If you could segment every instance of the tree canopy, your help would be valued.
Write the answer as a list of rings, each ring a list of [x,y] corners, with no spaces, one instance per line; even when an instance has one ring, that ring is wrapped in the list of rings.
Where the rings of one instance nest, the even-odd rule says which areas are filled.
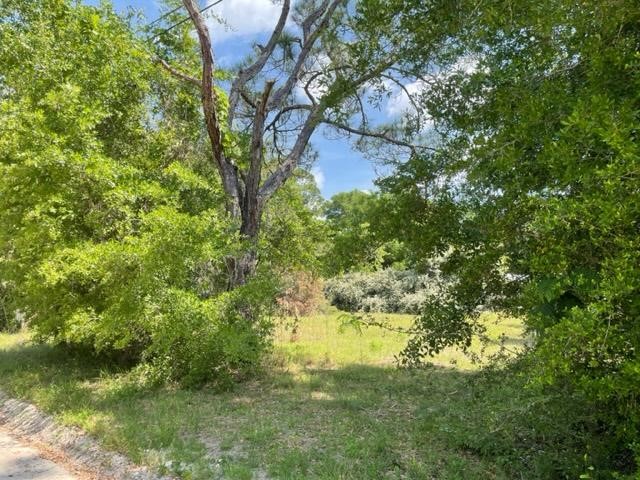
[[[607,431],[622,450],[636,449],[640,422],[637,406],[640,385],[639,328],[639,189],[640,73],[640,11],[635,1],[575,2],[557,0],[540,2],[492,2],[477,9],[445,52],[449,65],[464,62],[472,68],[438,76],[425,85],[424,100],[441,146],[436,152],[411,158],[379,185],[396,199],[389,225],[420,258],[444,255],[443,269],[453,281],[448,293],[427,303],[417,324],[418,332],[405,351],[407,361],[417,360],[452,344],[468,345],[479,328],[477,313],[486,307],[524,316],[535,338],[533,376],[538,384],[569,385],[587,395],[594,403]]]
[[[406,90],[405,83],[419,78],[431,68],[430,54],[446,40],[459,16],[443,6],[448,2],[418,2],[409,10],[400,2],[387,7],[378,2],[359,2],[351,6],[346,0],[301,1],[292,6],[290,0],[283,0],[280,15],[266,44],[256,46],[256,52],[236,68],[223,73],[216,66],[212,37],[217,33],[209,30],[204,14],[207,8],[199,9],[194,0],[184,0],[183,4],[198,38],[201,68],[199,73],[192,73],[192,51],[183,59],[184,50],[176,49],[175,33],[159,28],[153,39],[159,62],[174,76],[198,88],[204,113],[204,122],[211,147],[211,161],[219,174],[227,202],[227,211],[240,223],[239,232],[253,246],[258,241],[263,208],[303,162],[311,136],[322,125],[348,136],[355,136],[360,147],[368,150],[370,143],[415,152],[426,148],[418,134],[425,121],[420,109],[407,117],[403,125],[376,124],[372,110],[377,108],[395,84]],[[256,249],[250,246],[245,254],[232,260],[233,283],[240,285],[254,273],[257,263]],[[422,13],[432,18],[428,32],[420,30],[421,55],[411,54],[410,19]]]
[[[384,307],[348,294],[354,278],[368,291],[370,278],[377,277],[395,310],[420,311],[401,359],[414,366],[449,346],[468,347],[482,328],[478,315],[488,309],[524,318],[530,336],[520,364],[532,387],[586,400],[594,415],[575,427],[591,432],[584,452],[599,463],[602,478],[634,473],[640,458],[640,230],[640,53],[640,10],[636,0],[449,1],[445,0],[282,0],[280,15],[268,39],[232,69],[218,68],[206,12],[193,0],[167,3],[169,29],[158,23],[139,30],[105,3],[97,7],[62,0],[6,0],[0,4],[0,327],[8,324],[7,311],[21,311],[38,339],[73,345],[151,367],[155,378],[197,383],[242,378],[255,371],[269,345],[275,301],[282,277],[308,278],[306,270],[333,275],[351,271],[377,271],[370,277],[355,272],[333,288],[355,309]],[[342,192],[324,204],[306,169],[314,160],[309,138],[321,128],[353,141],[353,146],[390,167],[374,193]],[[394,92],[404,95],[409,107],[402,117],[388,122],[377,113]],[[381,268],[395,267],[437,271],[438,288],[426,288],[428,277]]]

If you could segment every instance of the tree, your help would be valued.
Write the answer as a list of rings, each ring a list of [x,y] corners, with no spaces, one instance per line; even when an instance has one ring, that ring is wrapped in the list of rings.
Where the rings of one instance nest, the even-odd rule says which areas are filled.
[[[490,2],[478,8],[440,56],[443,66],[425,86],[424,101],[433,119],[434,132],[440,136],[440,151],[412,158],[381,183],[381,188],[394,196],[395,229],[419,257],[446,255],[442,268],[453,282],[448,294],[428,303],[416,325],[417,333],[405,351],[407,361],[420,359],[453,344],[468,346],[474,333],[481,328],[477,320],[481,308],[492,308],[524,316],[528,327],[537,335],[530,375],[538,385],[563,385],[591,400],[594,413],[594,443],[602,442],[602,450],[590,449],[600,470],[632,470],[640,458],[637,441],[640,430],[637,402],[640,382],[640,284],[638,219],[640,215],[639,191],[640,127],[639,72],[640,12],[635,1],[596,1],[578,2],[555,0],[539,2]]]
[[[385,200],[379,194],[355,190],[348,192],[342,192],[335,195],[325,204],[324,215],[328,231],[328,247],[322,258],[323,267],[326,275],[331,276],[351,271],[371,271],[389,267],[403,265],[405,259],[402,242],[395,238],[389,238],[381,235],[381,217],[385,215],[387,206]]]
[[[323,200],[311,174],[303,170],[298,170],[290,181],[281,188],[265,208],[262,221],[262,236],[260,244],[261,269],[267,269],[272,273],[279,275],[290,275],[292,271],[302,271],[316,275],[321,268],[319,259],[326,247],[327,228],[321,217]]]
[[[269,278],[255,278],[253,282],[228,293],[224,258],[237,253],[236,242],[222,205],[224,197],[215,172],[203,158],[198,105],[189,94],[182,94],[187,87],[162,74],[153,65],[144,44],[135,36],[129,25],[106,4],[95,7],[64,1],[21,2],[12,0],[0,4],[0,256],[0,301],[5,307],[5,286],[9,287],[11,308],[21,309],[36,339],[73,345],[112,356],[122,362],[145,362],[158,380],[174,379],[188,383],[222,381],[251,372],[267,344],[275,287]]]
[[[358,190],[338,193],[329,200],[325,208],[325,217],[331,235],[330,242],[330,247],[324,257],[325,272],[330,276],[356,269],[375,268],[377,257],[376,252],[378,246],[374,240],[371,223],[376,203],[376,199],[374,195]]]
[[[261,218],[266,205],[299,166],[305,154],[311,137],[322,125],[356,138],[364,149],[370,140],[414,153],[423,149],[413,136],[422,129],[424,119],[418,110],[402,125],[376,125],[371,116],[371,106],[377,107],[395,84],[409,94],[404,84],[416,80],[429,69],[428,54],[418,57],[410,53],[406,37],[396,27],[422,15],[433,24],[429,34],[422,36],[422,54],[446,39],[452,25],[459,20],[458,14],[452,16],[447,2],[416,2],[411,12],[399,8],[403,2],[361,1],[350,7],[345,0],[302,1],[292,8],[290,0],[283,0],[280,17],[267,43],[258,46],[256,55],[230,74],[227,92],[214,83],[216,79],[226,76],[216,70],[208,25],[194,0],[183,0],[197,35],[203,73],[197,78],[186,73],[188,66],[176,67],[161,57],[168,51],[162,32],[156,35],[161,64],[174,75],[199,87],[206,128],[211,147],[211,158],[221,179],[230,216],[238,221],[240,234],[249,244],[245,254],[231,260],[232,285],[242,285],[255,271]]]
[[[154,203],[157,192],[147,182],[153,174],[145,172],[148,151],[154,147],[151,136],[145,137],[140,127],[146,117],[144,99],[149,89],[148,77],[152,71],[144,61],[145,53],[134,46],[126,25],[112,12],[86,8],[74,8],[64,2],[29,3],[11,1],[2,3],[0,16],[7,21],[0,23],[0,63],[3,67],[0,82],[0,116],[2,180],[0,184],[0,238],[3,278],[22,286],[40,260],[57,248],[69,246],[81,241],[117,238],[133,226],[135,213]]]

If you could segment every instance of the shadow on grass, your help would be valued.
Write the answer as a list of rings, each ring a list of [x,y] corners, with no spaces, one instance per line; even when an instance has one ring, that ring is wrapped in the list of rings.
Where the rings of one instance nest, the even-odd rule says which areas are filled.
[[[137,462],[171,466],[168,471],[189,478],[213,478],[218,468],[229,478],[249,478],[260,468],[276,478],[512,478],[526,472],[528,478],[556,478],[567,470],[580,473],[583,463],[583,447],[588,428],[584,422],[583,404],[568,402],[561,392],[551,395],[524,389],[525,379],[513,371],[471,373],[440,367],[412,370],[366,365],[349,365],[334,369],[312,368],[271,371],[228,392],[148,386],[128,369],[101,358],[58,347],[15,342],[5,349],[0,342],[0,383],[6,392],[33,402],[65,422],[78,425],[101,439],[107,447],[123,452]]]
[[[4,349],[0,346],[0,375],[2,387],[6,392],[37,403],[40,407],[49,413],[57,414],[84,407],[91,404],[99,405],[117,402],[119,398],[127,398],[148,393],[150,389],[142,385],[123,381],[120,388],[109,388],[107,394],[95,395],[99,390],[98,386],[101,382],[126,376],[131,369],[131,365],[119,363],[108,357],[90,354],[82,350],[46,344],[33,343],[24,339]]]

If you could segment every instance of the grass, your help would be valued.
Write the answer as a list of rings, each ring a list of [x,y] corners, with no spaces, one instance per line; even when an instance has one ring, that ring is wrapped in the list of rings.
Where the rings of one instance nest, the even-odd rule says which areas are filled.
[[[95,359],[94,363],[53,346],[31,344],[27,334],[0,334],[0,387],[10,394],[33,402],[65,423],[79,426],[99,438],[106,447],[125,453],[135,461],[187,479],[229,478],[234,479],[271,478],[294,479],[407,479],[501,479],[512,478],[513,466],[501,452],[521,440],[510,431],[500,432],[500,417],[514,412],[505,407],[518,399],[521,389],[517,383],[496,393],[495,388],[484,394],[473,365],[458,352],[445,352],[431,368],[414,371],[400,370],[393,367],[393,358],[406,341],[404,335],[375,328],[339,331],[342,322],[336,312],[302,319],[296,334],[283,327],[277,328],[274,366],[260,378],[238,386],[231,392],[148,387],[132,372],[114,369]],[[488,316],[485,320],[494,339],[504,332],[516,343],[521,329],[516,320]],[[409,324],[410,316],[392,316],[388,320],[398,326]],[[487,442],[499,451],[484,452]],[[531,473],[526,478],[545,478]],[[489,437],[488,428],[496,429]]]
[[[302,318],[294,333],[292,321],[282,322],[275,331],[276,352],[285,357],[285,364],[291,367],[304,367],[334,368],[357,364],[376,366],[394,365],[397,357],[406,344],[407,338],[406,334],[374,326],[359,328],[349,321],[349,316],[342,314],[335,308],[326,313]],[[466,371],[477,370],[481,364],[499,351],[501,342],[517,349],[524,344],[522,323],[516,318],[502,316],[486,312],[481,318],[490,342],[484,345],[479,341],[475,341],[472,347],[473,352],[482,356],[480,365],[470,357],[453,348],[448,349],[430,361],[435,365],[451,367]],[[405,330],[412,325],[414,316],[410,315],[392,314],[372,314],[370,320]]]

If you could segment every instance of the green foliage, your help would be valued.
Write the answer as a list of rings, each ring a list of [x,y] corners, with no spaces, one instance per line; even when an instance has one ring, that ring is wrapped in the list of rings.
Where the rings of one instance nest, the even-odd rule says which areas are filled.
[[[329,302],[343,311],[356,312],[417,313],[421,311],[424,303],[438,292],[440,282],[435,274],[418,274],[414,271],[407,270],[403,271],[391,269],[387,269],[374,272],[353,272],[327,280],[325,286],[325,294]]]
[[[602,429],[596,434],[609,442],[609,455],[600,455],[596,469],[600,475],[634,468],[633,454],[638,462],[640,374],[640,247],[638,231],[639,203],[640,60],[637,47],[640,40],[640,13],[634,0],[577,2],[552,0],[540,2],[490,2],[477,9],[438,60],[444,68],[473,59],[475,68],[435,78],[423,99],[432,116],[442,148],[433,154],[414,157],[380,185],[395,198],[391,231],[404,240],[417,258],[446,254],[443,270],[452,280],[451,288],[440,299],[430,303],[416,325],[420,331],[406,350],[409,360],[432,354],[451,344],[467,345],[478,328],[477,313],[483,306],[524,314],[537,340],[530,372],[533,384],[563,386],[590,401]],[[582,440],[585,454],[598,438],[585,436]]]
[[[325,255],[324,263],[327,274],[334,275],[355,268],[365,268],[376,261],[375,248],[370,227],[370,213],[374,207],[375,197],[359,190],[349,192],[339,193],[333,196],[326,205],[325,212],[326,221],[332,234],[329,251]]]
[[[16,317],[11,304],[11,291],[10,286],[6,283],[0,283],[0,331],[13,331],[17,326]]]
[[[175,378],[187,385],[200,385],[213,379],[219,387],[227,387],[233,381],[237,381],[255,373],[269,344],[269,339],[274,292],[272,283],[255,278],[249,283],[211,298],[203,300],[191,292],[182,290],[172,290],[160,296],[153,313],[147,320],[151,322],[151,340],[143,355],[158,369],[154,373],[162,378]]]
[[[88,347],[96,351],[116,354],[125,360],[141,358],[156,366],[159,378],[174,378],[188,384],[200,383],[206,380],[227,381],[230,374],[243,375],[255,368],[265,347],[273,288],[258,280],[232,292],[211,291],[212,278],[223,276],[224,255],[232,253],[219,218],[214,212],[206,212],[198,216],[181,213],[170,207],[159,207],[142,217],[139,234],[108,242],[80,244],[73,248],[61,249],[41,263],[38,273],[30,277],[29,292],[46,307],[32,326],[38,337]]]
[[[197,105],[179,87],[174,98],[168,92],[174,87],[151,62],[151,58],[126,25],[108,6],[92,7],[51,0],[44,2],[3,2],[0,13],[0,83],[0,278],[12,285],[12,303],[29,317],[29,324],[39,339],[71,344],[119,357],[123,362],[144,361],[152,365],[158,379],[176,379],[191,385],[213,380],[223,383],[254,370],[268,339],[269,317],[274,295],[273,282],[262,276],[234,293],[226,292],[226,257],[237,253],[238,241],[222,208],[220,189],[210,166],[204,163]]]
[[[318,272],[321,267],[319,258],[326,247],[327,228],[320,217],[323,200],[312,176],[302,169],[296,171],[292,179],[279,189],[267,205],[262,220],[262,240],[260,258],[260,268],[278,274],[290,275],[292,271]]]
[[[625,459],[610,459],[610,438],[599,436],[599,424],[592,414],[594,406],[585,396],[569,388],[555,387],[540,391],[528,388],[529,367],[521,362],[506,369],[486,369],[466,384],[451,400],[451,404],[446,402],[436,405],[426,405],[417,421],[423,438],[446,443],[451,448],[457,449],[489,459],[504,470],[510,478],[516,478],[526,474],[526,478],[538,479],[561,478],[608,478],[607,473],[594,465],[614,464]],[[584,444],[590,444],[589,451],[584,450]],[[592,476],[580,477],[588,473]]]
[[[331,276],[351,271],[372,271],[393,266],[402,266],[403,256],[403,247],[401,242],[396,239],[385,240],[381,239],[378,230],[379,218],[383,213],[383,200],[379,195],[357,190],[335,194],[324,206],[324,214],[329,234],[329,246],[321,258],[325,274]]]
[[[307,171],[300,169],[294,173],[293,178],[277,191],[273,198],[267,204],[262,220],[260,258],[259,271],[279,276],[278,294],[276,299],[281,314],[295,316],[304,315],[314,312],[322,301],[322,284],[318,274],[321,269],[320,255],[326,248],[327,227],[320,217],[323,200],[313,178]]]

